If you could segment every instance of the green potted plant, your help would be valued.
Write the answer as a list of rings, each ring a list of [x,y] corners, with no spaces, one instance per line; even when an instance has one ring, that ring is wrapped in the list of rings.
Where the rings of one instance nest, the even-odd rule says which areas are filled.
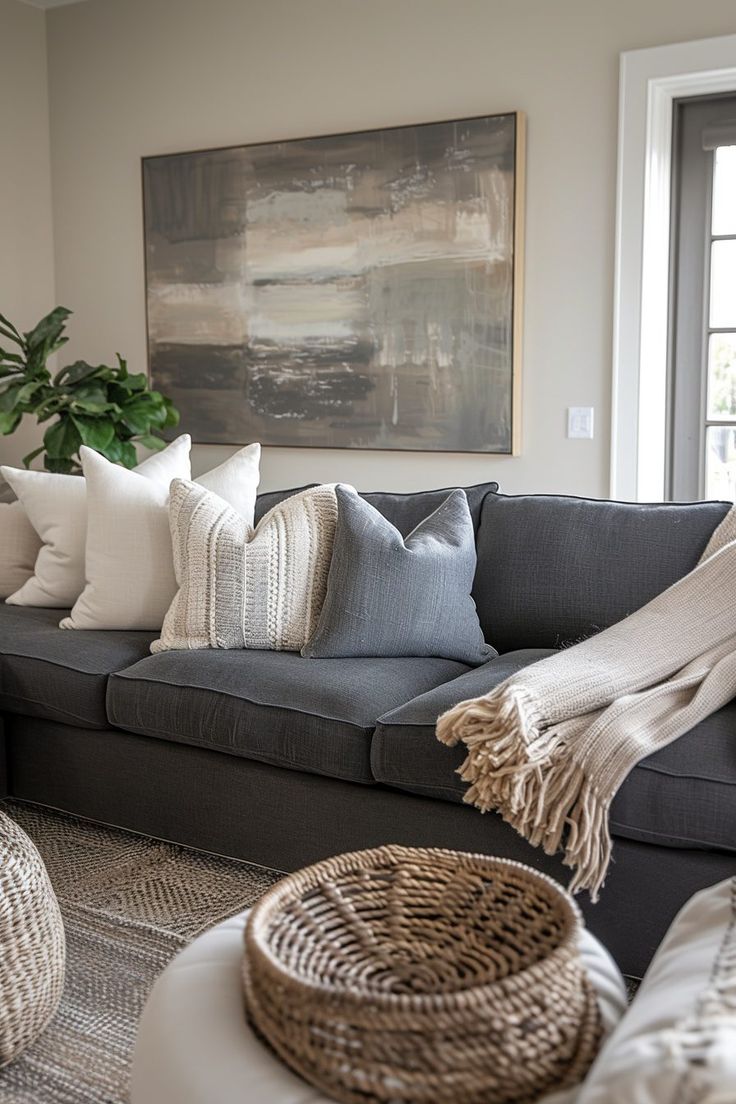
[[[163,449],[165,443],[160,431],[178,425],[179,415],[170,400],[154,389],[150,391],[145,373],[129,373],[126,362],[117,354],[117,365],[91,365],[81,359],[62,367],[53,377],[47,367],[47,360],[69,340],[63,333],[71,311],[58,306],[27,333],[22,333],[7,319],[0,314],[0,342],[13,344],[12,351],[0,346],[0,434],[11,435],[25,415],[35,415],[39,424],[48,422],[41,445],[23,458],[26,467],[42,453],[44,467],[50,472],[75,473],[80,471],[79,449],[84,443],[113,461],[131,469],[138,463],[137,446],[152,450]]]

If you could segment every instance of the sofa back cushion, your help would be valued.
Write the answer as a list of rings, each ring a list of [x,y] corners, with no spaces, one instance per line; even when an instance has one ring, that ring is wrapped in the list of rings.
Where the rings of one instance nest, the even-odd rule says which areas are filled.
[[[435,511],[447,498],[453,488],[405,493],[385,492],[361,492],[361,497],[371,504],[405,537],[422,521]],[[464,488],[476,535],[479,527],[482,503],[487,494],[499,490],[496,481]],[[268,510],[286,498],[308,488],[300,487],[291,489],[268,492],[259,495],[256,503],[255,518],[256,524]]]
[[[568,645],[616,622],[636,610],[695,567],[713,531],[731,507],[725,502],[636,504],[547,495],[511,496],[488,494],[483,503],[477,543],[478,563],[473,593],[486,640],[501,652],[528,647],[559,647]]]
[[[382,492],[361,492],[361,496],[383,515],[404,537],[408,536],[418,525],[444,503],[454,488],[446,488],[406,493]],[[475,532],[478,532],[483,501],[487,494],[498,491],[498,485],[495,481],[462,488],[465,492]]]

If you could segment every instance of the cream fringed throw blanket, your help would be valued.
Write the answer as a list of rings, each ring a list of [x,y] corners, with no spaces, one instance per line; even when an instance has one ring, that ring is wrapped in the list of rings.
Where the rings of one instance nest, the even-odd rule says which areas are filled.
[[[736,507],[716,529],[696,569],[629,617],[583,642],[521,670],[485,696],[460,703],[437,721],[437,738],[450,746],[462,741],[469,751],[459,773],[470,785],[464,799],[484,812],[495,809],[527,840],[550,854],[564,848],[564,862],[575,870],[570,890],[589,889],[594,901],[604,881],[611,854],[608,813],[612,799],[630,771],[641,760],[671,742],[736,696]]]

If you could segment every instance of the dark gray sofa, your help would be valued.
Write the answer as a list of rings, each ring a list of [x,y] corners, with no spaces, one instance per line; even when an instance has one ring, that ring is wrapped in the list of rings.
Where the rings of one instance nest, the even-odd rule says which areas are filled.
[[[147,652],[154,633],[59,631],[62,611],[0,606],[0,711],[3,717],[7,794],[180,843],[287,870],[337,852],[387,842],[456,847],[518,858],[567,881],[568,870],[527,844],[495,814],[484,816],[462,803],[463,784],[455,773],[463,751],[439,745],[433,730],[438,713],[465,698],[485,692],[512,672],[625,616],[692,568],[730,504],[634,505],[549,496],[503,497],[489,484],[467,489],[477,534],[478,564],[474,593],[486,639],[502,654],[477,669],[446,659],[303,659],[296,654],[260,652]],[[599,904],[579,898],[589,923],[629,974],[640,975],[676,909],[696,890],[736,872],[736,701],[633,770],[613,805],[614,863]],[[368,497],[405,535],[444,498],[442,491]],[[286,493],[259,496],[258,517]]]

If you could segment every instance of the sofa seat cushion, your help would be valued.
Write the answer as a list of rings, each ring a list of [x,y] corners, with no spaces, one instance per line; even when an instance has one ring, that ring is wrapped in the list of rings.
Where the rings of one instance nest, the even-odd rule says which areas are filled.
[[[482,665],[460,675],[451,682],[444,683],[380,716],[371,747],[371,766],[376,781],[410,792],[451,801],[461,801],[467,786],[455,772],[465,758],[464,745],[450,749],[436,739],[435,731],[438,716],[459,702],[488,692],[515,672],[553,653],[550,649],[525,649],[494,658]]]
[[[665,846],[736,852],[736,700],[710,716],[682,737],[641,762],[628,777],[612,804],[610,822],[613,835]],[[465,758],[464,744],[451,749],[439,743],[434,735],[437,716],[458,702],[485,693],[517,670],[554,652],[529,649],[506,653],[380,717],[372,744],[372,767],[376,780],[396,788],[460,803],[468,786],[455,772]]]
[[[150,645],[156,634],[141,632],[67,631],[59,629],[59,621],[66,610],[12,606],[0,603],[0,711],[44,718],[82,727],[108,728],[105,698],[109,675],[138,661],[149,652]]]
[[[370,743],[378,716],[468,670],[462,663],[437,658],[306,659],[295,653],[256,650],[214,651],[172,651],[151,656],[110,679],[107,705],[109,722],[119,728],[176,742],[192,744],[281,766],[363,783],[374,782],[370,766]]]
[[[633,771],[619,791],[611,807],[611,829],[614,834],[636,840],[673,847],[726,850],[736,852],[736,700],[708,717],[679,739],[642,761]]]

